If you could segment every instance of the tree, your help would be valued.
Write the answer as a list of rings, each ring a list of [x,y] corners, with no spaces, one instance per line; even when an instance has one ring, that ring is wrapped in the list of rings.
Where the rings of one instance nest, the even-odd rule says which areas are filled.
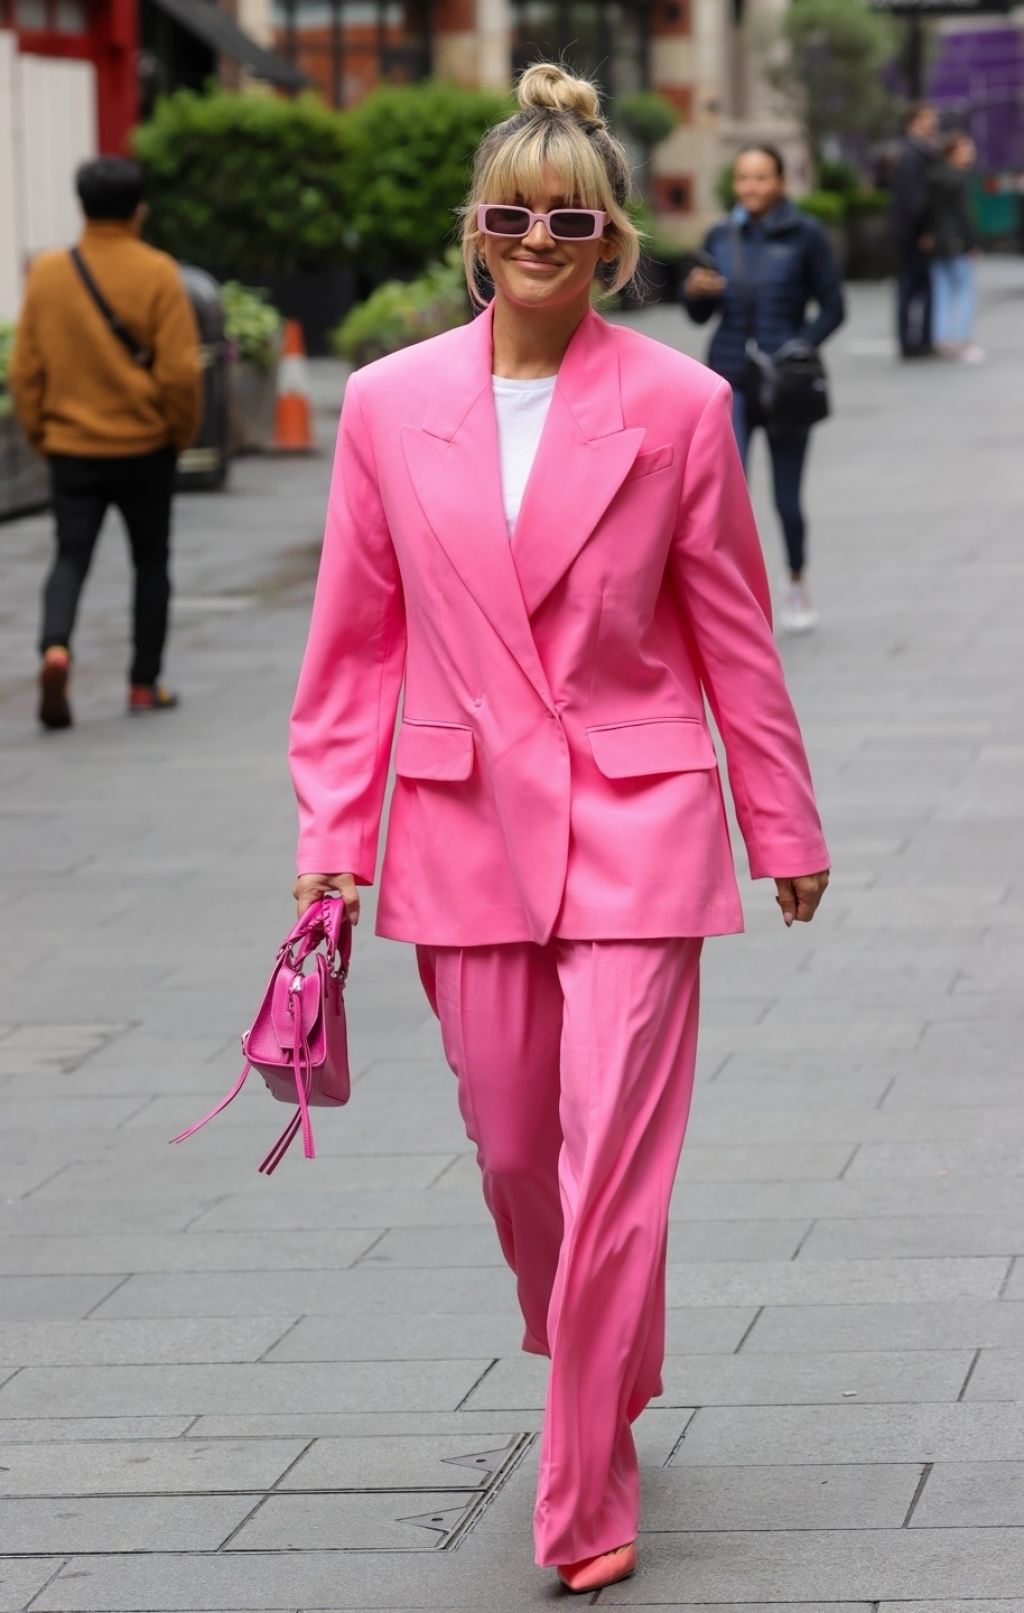
[[[859,0],[792,0],[765,68],[770,83],[786,98],[804,126],[813,158],[817,162],[829,138],[841,143],[875,137],[891,126],[895,100],[883,76],[898,50],[899,32],[890,18]]]
[[[628,136],[635,141],[641,152],[645,187],[649,177],[653,150],[670,136],[679,123],[679,114],[676,106],[665,97],[655,92],[640,91],[621,97],[617,105],[617,121]]]

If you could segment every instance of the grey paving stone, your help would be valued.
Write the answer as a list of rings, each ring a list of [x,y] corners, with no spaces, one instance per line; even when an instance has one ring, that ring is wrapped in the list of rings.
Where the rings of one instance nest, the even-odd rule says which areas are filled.
[[[0,1415],[0,1444],[45,1444],[62,1445],[90,1441],[150,1439],[174,1439],[184,1434],[195,1420],[191,1417],[148,1416],[137,1418],[126,1417],[8,1418]]]
[[[255,1505],[254,1496],[239,1497],[205,1496],[201,1498],[159,1497],[82,1498],[78,1496],[25,1500],[0,1500],[0,1537],[10,1554],[172,1550],[183,1551],[215,1551]]]
[[[1021,1582],[1024,1531],[962,1530],[945,1550],[942,1532],[922,1530],[813,1531],[771,1534],[754,1532],[713,1535],[662,1535],[651,1541],[644,1555],[642,1594],[651,1602],[688,1606],[701,1600],[770,1601],[800,1597],[826,1602],[874,1592],[877,1600],[1013,1597]],[[602,1604],[619,1605],[630,1600],[620,1585],[602,1593]]]
[[[801,1113],[769,1109],[748,1112],[741,1104],[736,1109],[723,1105],[720,1113],[704,1113],[688,1131],[688,1146],[721,1144],[730,1138],[740,1144],[784,1145],[788,1142],[802,1145],[887,1142],[961,1141],[966,1134],[977,1144],[1024,1140],[1024,1107],[939,1106],[937,1100],[916,1109],[857,1108],[836,1105],[811,1109]]]
[[[743,1342],[743,1352],[839,1351],[892,1350],[957,1350],[1015,1346],[1024,1349],[1024,1303],[1006,1301],[948,1301],[941,1303],[810,1306],[765,1306]]]
[[[684,1440],[673,1457],[673,1465],[725,1465],[868,1462],[1011,1461],[1024,1459],[1024,1428],[998,1404],[965,1403],[889,1406],[857,1405],[802,1407],[712,1407],[701,1410],[688,1425]]]
[[[248,1491],[270,1489],[302,1453],[307,1442],[301,1438],[218,1440],[169,1438],[121,1440],[83,1437],[79,1441],[44,1444],[0,1444],[0,1493],[7,1496],[76,1496],[181,1492]],[[60,1550],[112,1549],[75,1546]]]
[[[51,1160],[40,1159],[30,1164],[26,1163],[9,1162],[3,1166],[1,1191],[5,1200],[13,1201],[31,1193],[53,1178],[59,1172],[60,1164]]]
[[[482,1490],[510,1456],[513,1434],[491,1434],[485,1444],[469,1435],[372,1437],[316,1440],[285,1476],[279,1487],[281,1491],[352,1490],[374,1491],[381,1490]]]
[[[200,1214],[208,1201],[179,1195],[167,1199],[137,1196],[133,1199],[104,1198],[77,1195],[64,1198],[32,1196],[12,1202],[0,1202],[0,1237],[35,1237],[66,1234],[71,1226],[78,1235],[120,1233],[130,1226],[134,1232],[180,1232]]]
[[[119,1279],[109,1276],[16,1276],[0,1277],[0,1317],[7,1321],[84,1317],[117,1288]]]
[[[343,1272],[295,1272],[149,1275],[130,1278],[96,1313],[102,1317],[186,1317],[285,1314],[356,1314],[375,1311],[391,1313],[402,1308],[409,1314],[486,1309],[511,1314],[515,1306],[513,1278],[506,1270],[460,1270],[452,1268],[432,1273],[410,1269],[394,1272],[359,1269]]]
[[[933,1351],[900,1354],[895,1352],[827,1355],[796,1354],[781,1361],[777,1355],[701,1356],[667,1356],[665,1363],[663,1404],[680,1406],[821,1404],[855,1398],[863,1403],[956,1401],[974,1357],[970,1351]],[[543,1407],[546,1381],[546,1362],[525,1356],[498,1361],[465,1402],[468,1409]]]
[[[1004,1292],[1006,1298],[1010,1300],[1024,1298],[1024,1271],[1019,1261],[1014,1266]]]
[[[34,1416],[46,1414],[117,1415],[229,1413],[247,1411],[254,1401],[267,1410],[371,1410],[375,1409],[454,1410],[489,1364],[486,1360],[436,1362],[350,1362],[342,1373],[332,1364],[309,1364],[300,1372],[289,1364],[151,1367],[26,1368],[0,1390],[0,1416]]]
[[[800,1218],[845,1219],[932,1215],[962,1216],[1019,1213],[1024,1199],[1024,1180],[1019,1178],[942,1177],[890,1180],[875,1178],[831,1182],[739,1183],[735,1184],[693,1183],[677,1186],[670,1211],[673,1220],[735,1218],[744,1219]]]
[[[215,1198],[221,1193],[249,1189],[257,1179],[258,1165],[276,1135],[271,1121],[258,1141],[243,1142],[244,1153],[228,1159],[229,1147],[218,1133],[216,1154],[186,1156],[183,1146],[172,1153],[168,1147],[163,1167],[154,1169],[154,1162],[118,1159],[115,1184],[120,1195],[174,1192]],[[422,1189],[429,1187],[450,1163],[452,1155],[368,1155],[347,1157],[343,1163],[321,1159],[313,1162],[288,1156],[274,1176],[274,1195],[282,1195],[291,1190],[336,1192],[347,1187],[378,1190],[383,1188]],[[104,1162],[69,1164],[59,1177],[60,1194],[79,1193],[85,1195],[111,1190],[111,1170]],[[189,1117],[182,1115],[179,1123],[185,1124]]]
[[[645,1476],[643,1496],[643,1533],[731,1530],[900,1529],[907,1514],[923,1469],[914,1464],[884,1466],[851,1464],[842,1466],[752,1467],[741,1470],[718,1467],[660,1470]]]
[[[231,1553],[270,1550],[297,1552],[313,1550],[428,1553],[440,1545],[449,1533],[462,1524],[468,1509],[478,1504],[477,1498],[458,1491],[422,1491],[332,1495],[276,1495],[269,1497],[252,1519],[241,1528],[227,1548]]]
[[[976,1463],[938,1463],[931,1470],[911,1520],[911,1527],[955,1529],[971,1526],[996,1528],[1018,1526],[1024,1519],[1024,1463],[1004,1462],[980,1462]]]
[[[985,1216],[954,1218],[947,1216],[891,1219],[818,1221],[799,1251],[799,1260],[984,1255],[1017,1255],[1024,1251],[1024,1210],[1017,1215]],[[1012,1278],[1007,1293],[1013,1295]],[[1016,1297],[1024,1294],[1023,1286]]]
[[[849,1179],[909,1177],[929,1177],[948,1174],[995,1177],[1024,1177],[1024,1150],[1019,1141],[978,1141],[968,1138],[960,1141],[932,1142],[867,1143],[860,1148],[848,1172]]]
[[[808,1221],[745,1222],[734,1220],[716,1223],[707,1221],[676,1229],[673,1246],[674,1257],[694,1261],[791,1259],[811,1227]],[[485,1266],[505,1264],[493,1226],[452,1230],[403,1228],[390,1231],[375,1244],[362,1262],[368,1267],[382,1266],[405,1267]]]
[[[174,1364],[258,1361],[288,1329],[283,1319],[246,1318],[240,1321],[225,1319],[103,1322],[96,1320],[76,1322],[0,1323],[0,1366],[54,1366],[143,1364],[160,1362]]]
[[[269,1232],[228,1234],[212,1233],[64,1236],[0,1238],[0,1275],[175,1272],[217,1272],[343,1269],[355,1263],[375,1241],[377,1234],[369,1230],[351,1231],[307,1231],[300,1239],[290,1234]]]
[[[6,1129],[8,1134],[24,1131],[29,1133],[78,1132],[84,1129],[119,1129],[145,1106],[138,1095],[123,1097],[94,1097],[66,1096],[58,1104],[49,1099],[5,1095],[3,1102]],[[22,1055],[7,1053],[3,1056],[9,1069]],[[15,1067],[10,1073],[19,1073]]]
[[[349,1191],[308,1193],[296,1190],[282,1196],[245,1193],[232,1195],[206,1210],[193,1223],[191,1231],[252,1231],[263,1228],[281,1232],[372,1227],[461,1228],[493,1225],[478,1184],[464,1194],[446,1193]]]
[[[974,1259],[803,1261],[669,1266],[668,1271],[668,1304],[807,1304],[978,1298],[995,1298],[999,1293],[1010,1263],[1006,1259]]]
[[[20,1613],[62,1566],[62,1559],[58,1557],[39,1557],[29,1560],[20,1560],[0,1555],[0,1613]]]
[[[995,1348],[982,1351],[965,1394],[965,1399],[1003,1401],[1020,1399],[1024,1380],[1024,1349]]]

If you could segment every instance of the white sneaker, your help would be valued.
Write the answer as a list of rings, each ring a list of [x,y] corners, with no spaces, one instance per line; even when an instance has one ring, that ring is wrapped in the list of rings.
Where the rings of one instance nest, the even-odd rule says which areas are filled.
[[[983,362],[985,358],[985,351],[975,343],[969,343],[960,350],[958,356],[961,362],[971,364],[978,364]]]
[[[787,580],[784,586],[783,600],[780,612],[780,626],[785,633],[794,635],[809,633],[817,627],[819,620],[818,614],[812,604],[805,584]]]

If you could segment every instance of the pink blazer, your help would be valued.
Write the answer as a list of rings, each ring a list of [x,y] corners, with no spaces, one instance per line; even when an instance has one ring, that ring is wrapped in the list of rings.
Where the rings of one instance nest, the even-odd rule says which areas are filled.
[[[773,639],[764,563],[731,427],[729,387],[701,364],[589,312],[569,344],[511,546],[505,526],[491,380],[491,315],[470,324],[360,370],[346,388],[312,623],[292,716],[290,758],[300,815],[299,872],[352,872],[361,883],[373,883],[397,706],[405,688],[376,927],[379,934],[414,943],[464,946],[526,940],[698,936],[743,928],[719,773],[705,713],[706,696],[723,740],[737,812],[754,878],[823,871],[829,864],[803,746]]]

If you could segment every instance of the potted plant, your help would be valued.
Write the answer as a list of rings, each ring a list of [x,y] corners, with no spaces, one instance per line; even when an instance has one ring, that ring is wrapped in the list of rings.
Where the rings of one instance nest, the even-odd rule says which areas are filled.
[[[359,367],[378,358],[468,322],[470,311],[460,250],[449,249],[443,262],[436,263],[415,279],[406,281],[391,280],[378,287],[365,301],[352,310],[332,334],[332,348],[336,355]]]
[[[32,450],[15,415],[7,383],[14,338],[14,325],[0,321],[0,517],[11,516],[44,506],[49,499],[49,486],[45,461]]]
[[[229,353],[229,440],[232,453],[266,451],[273,435],[276,392],[276,373],[281,344],[282,318],[263,291],[246,287],[235,281],[227,281],[221,288]]]

